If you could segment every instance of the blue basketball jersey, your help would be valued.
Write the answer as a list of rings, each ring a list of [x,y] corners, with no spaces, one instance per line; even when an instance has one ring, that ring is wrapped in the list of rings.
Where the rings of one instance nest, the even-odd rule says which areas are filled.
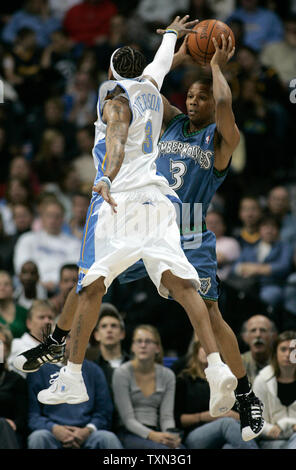
[[[206,214],[210,203],[215,193],[226,177],[227,171],[219,172],[214,168],[214,139],[216,128],[215,122],[198,131],[191,133],[189,131],[189,118],[183,114],[178,114],[171,122],[162,136],[158,145],[159,149],[159,155],[156,162],[158,172],[167,178],[170,187],[176,191],[182,203],[190,203],[191,227],[194,222],[193,212],[194,208],[194,204],[201,204],[202,220],[204,224]]]

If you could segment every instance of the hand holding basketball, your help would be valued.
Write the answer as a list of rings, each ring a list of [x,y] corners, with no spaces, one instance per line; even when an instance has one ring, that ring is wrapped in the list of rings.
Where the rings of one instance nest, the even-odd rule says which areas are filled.
[[[200,65],[205,65],[211,62],[213,56],[217,53],[217,49],[212,39],[215,38],[216,42],[220,48],[223,48],[223,56],[224,54],[224,47],[222,41],[222,34],[227,44],[229,36],[231,39],[232,48],[235,44],[235,39],[232,31],[227,24],[215,19],[208,19],[210,20],[205,20],[199,23],[193,28],[197,33],[196,35],[188,35],[187,46],[188,51],[194,61]]]
[[[215,52],[212,58],[210,63],[211,65],[212,66],[216,64],[222,67],[230,60],[234,53],[235,49],[232,44],[232,39],[230,34],[227,42],[223,33],[221,36],[222,40],[222,47],[220,48],[217,41],[215,37],[212,38],[213,43],[215,47]]]

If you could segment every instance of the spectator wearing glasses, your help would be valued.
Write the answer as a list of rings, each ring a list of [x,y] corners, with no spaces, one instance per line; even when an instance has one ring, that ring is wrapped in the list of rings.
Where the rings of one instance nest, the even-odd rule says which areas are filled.
[[[174,411],[175,375],[171,370],[161,365],[163,354],[160,336],[156,328],[150,325],[140,325],[134,330],[131,349],[134,356],[132,360],[125,363],[114,371],[112,384],[115,402],[125,429],[119,435],[124,447],[130,449],[161,449],[178,448],[181,442],[180,437],[167,432],[171,428],[175,428]]]

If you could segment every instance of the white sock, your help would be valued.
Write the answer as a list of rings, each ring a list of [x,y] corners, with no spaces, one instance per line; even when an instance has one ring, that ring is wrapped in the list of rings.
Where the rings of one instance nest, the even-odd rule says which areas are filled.
[[[75,374],[81,374],[82,366],[82,364],[77,364],[69,361],[68,360],[66,369],[68,373]]]
[[[219,353],[218,352],[214,352],[212,353],[211,353],[207,356],[208,366],[214,366],[222,363],[222,361]]]

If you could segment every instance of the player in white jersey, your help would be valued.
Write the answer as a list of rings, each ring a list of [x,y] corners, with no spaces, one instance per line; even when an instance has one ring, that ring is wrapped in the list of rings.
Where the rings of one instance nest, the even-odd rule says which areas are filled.
[[[99,94],[95,144],[93,153],[97,172],[92,199],[87,217],[79,262],[80,271],[77,289],[79,295],[71,291],[54,333],[41,345],[20,355],[13,365],[27,372],[37,370],[42,363],[56,361],[61,353],[61,343],[64,335],[71,329],[71,344],[69,361],[49,388],[38,393],[38,400],[44,404],[77,403],[89,400],[81,370],[90,335],[96,325],[102,298],[115,277],[139,259],[143,259],[148,273],[161,295],[165,297],[171,296],[180,303],[187,313],[196,332],[207,354],[208,366],[205,372],[211,388],[210,411],[213,416],[218,416],[230,410],[235,402],[234,390],[238,382],[228,367],[221,360],[206,307],[197,291],[200,285],[197,272],[188,261],[181,248],[179,231],[176,221],[175,209],[169,197],[176,197],[174,191],[170,189],[166,179],[156,174],[157,144],[162,124],[163,106],[159,91],[166,73],[170,70],[177,35],[191,31],[187,28],[197,22],[187,22],[187,16],[182,19],[178,18],[165,30],[159,30],[163,35],[163,40],[152,63],[145,67],[140,52],[127,47],[115,51],[111,58],[108,78],[112,79],[102,85]]]

